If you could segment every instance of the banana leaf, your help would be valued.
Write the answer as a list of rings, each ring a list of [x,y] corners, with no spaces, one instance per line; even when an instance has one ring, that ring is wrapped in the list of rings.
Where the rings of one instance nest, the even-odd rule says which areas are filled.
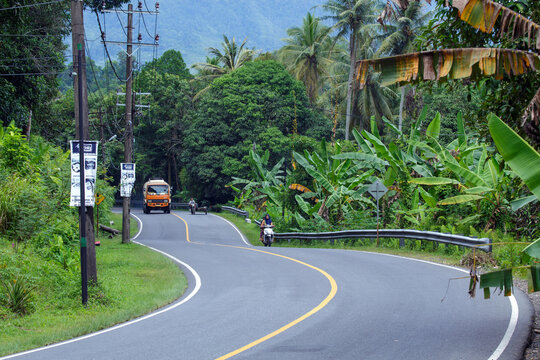
[[[536,241],[529,245],[524,249],[523,248],[523,252],[534,258],[540,259],[540,239],[537,239]]]
[[[528,281],[528,289],[529,293],[540,291],[540,265],[531,265],[530,271],[529,271],[527,275]]]
[[[437,112],[434,118],[430,123],[427,128],[426,133],[426,135],[434,138],[438,140],[440,132],[441,124],[441,116],[439,112]]]
[[[475,195],[460,195],[448,198],[447,198],[438,202],[438,205],[453,205],[458,204],[479,200],[484,198],[483,196]]]
[[[296,152],[293,152],[294,159],[295,159],[298,164],[299,164],[305,169],[309,168],[314,169],[313,165],[303,156],[300,154]]]
[[[423,177],[421,178],[413,178],[408,181],[410,183],[422,185],[437,185],[456,184],[460,184],[457,180],[449,178],[437,177]]]
[[[473,73],[486,76],[494,76],[498,79],[502,79],[504,75],[513,76],[540,70],[540,55],[533,53],[519,50],[492,48],[460,48],[456,49],[446,49],[404,54],[385,58],[361,60],[356,63],[357,75],[356,79],[361,90],[366,86],[367,76],[360,75],[366,68],[371,67],[378,72],[382,72],[381,79],[381,86],[389,86],[397,83],[402,84],[418,81],[449,79],[458,79],[470,77]]]
[[[516,211],[530,203],[534,201],[538,201],[538,199],[535,195],[531,195],[529,196],[511,201],[510,203],[512,210],[512,211]]]
[[[428,177],[433,177],[433,175],[431,171],[424,165],[420,165],[418,164],[412,166],[412,169],[425,178]]]
[[[495,287],[504,290],[504,296],[510,296],[512,292],[513,282],[511,269],[506,269],[504,270],[496,271],[487,273],[480,275],[480,288],[484,288]]]
[[[360,148],[364,153],[369,154],[375,155],[376,153],[375,151],[369,143],[357,130],[358,129],[353,129],[352,133],[357,143]]]
[[[437,202],[434,196],[433,196],[428,192],[422,188],[421,187],[419,188],[420,194],[424,201],[430,208],[434,208],[437,207]]]
[[[488,119],[489,129],[497,148],[504,159],[512,169],[524,182],[535,196],[540,200],[540,154],[536,151],[507,125],[499,118],[493,114],[489,114]]]
[[[540,50],[540,27],[539,25],[508,8],[490,0],[453,0],[452,5],[458,9],[458,14],[461,19],[477,29],[487,33],[492,32],[494,25],[500,15],[501,21],[500,32],[501,36],[510,34],[512,39],[527,38],[527,43],[529,47]],[[536,42],[534,41],[536,36]]]
[[[453,172],[464,179],[466,183],[471,184],[475,186],[481,186],[488,187],[488,185],[481,177],[470,170],[463,167],[450,161],[448,161],[444,164]]]
[[[289,189],[293,190],[297,190],[305,193],[308,192],[313,192],[310,189],[300,184],[291,184],[290,186],[289,184]]]
[[[382,119],[384,123],[401,137],[403,135],[402,131],[397,128],[393,123],[384,116],[383,115]]]
[[[461,112],[458,112],[457,119],[458,136],[459,146],[461,147],[464,145],[466,145],[467,141],[466,135],[464,127],[463,117]]]
[[[309,214],[310,208],[310,204],[305,201],[299,195],[295,195],[295,198],[298,204],[302,211],[303,211],[307,214]]]
[[[466,194],[482,194],[488,192],[494,191],[494,189],[489,187],[477,186],[479,187],[468,188],[470,189],[465,189],[463,192]]]

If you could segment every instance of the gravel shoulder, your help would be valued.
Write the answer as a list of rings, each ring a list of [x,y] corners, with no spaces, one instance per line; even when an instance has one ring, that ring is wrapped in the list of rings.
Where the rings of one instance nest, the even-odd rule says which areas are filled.
[[[514,280],[514,286],[517,287],[528,295],[531,302],[534,307],[535,315],[535,320],[532,327],[531,332],[530,339],[531,343],[526,349],[523,358],[525,360],[540,360],[540,292],[538,292],[527,294],[527,285],[527,280]]]

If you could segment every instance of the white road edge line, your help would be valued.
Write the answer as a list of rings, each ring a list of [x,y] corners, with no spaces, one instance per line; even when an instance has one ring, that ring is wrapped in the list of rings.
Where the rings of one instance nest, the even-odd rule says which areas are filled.
[[[69,340],[47,346],[34,349],[10,355],[4,357],[0,357],[0,360],[9,359],[37,352],[42,351],[61,346],[80,341],[129,326],[148,319],[174,309],[185,303],[198,293],[201,287],[201,279],[199,275],[192,267],[180,260],[162,251],[140,243],[136,241],[132,241],[138,244],[149,248],[170,258],[174,261],[180,264],[189,270],[194,275],[196,285],[190,294],[179,302],[157,311],[136,319],[106,329]],[[132,238],[132,240],[136,239],[140,234],[143,226],[141,220],[135,215],[131,214],[140,224],[139,232]]]
[[[505,350],[509,343],[512,337],[517,325],[519,314],[519,308],[516,300],[513,294],[508,297],[511,307],[511,314],[508,326],[506,331],[501,341],[498,346],[488,359],[489,360],[498,360]],[[373,252],[369,252],[365,251],[366,253],[377,254],[386,256],[402,258],[414,261],[421,262],[438,266],[452,269],[460,271],[468,274],[469,272],[466,270],[451,266],[437,263],[425,260],[404,257],[390,254],[386,254]]]
[[[213,214],[208,214],[210,215],[218,218],[226,222],[230,225],[237,231],[241,238],[244,243],[248,246],[252,247],[253,245],[247,241],[244,236],[240,231],[233,223],[228,220],[224,218]]]

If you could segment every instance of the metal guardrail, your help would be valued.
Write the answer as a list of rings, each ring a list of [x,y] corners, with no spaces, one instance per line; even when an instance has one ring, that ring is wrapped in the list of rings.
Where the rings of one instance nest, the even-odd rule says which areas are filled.
[[[469,237],[461,235],[438,233],[439,232],[400,229],[383,229],[378,232],[378,236],[384,238],[412,239],[432,241],[438,243],[449,244],[473,248],[474,247],[487,252],[492,252],[492,240],[488,238],[481,238]],[[275,239],[286,239],[325,240],[332,241],[336,239],[359,238],[368,238],[373,239],[377,238],[377,230],[347,230],[345,231],[314,233],[275,233]],[[400,246],[404,245],[400,240]]]
[[[247,218],[248,216],[249,218],[249,212],[232,207],[226,206],[221,206],[222,210],[225,210],[235,214],[243,216]]]

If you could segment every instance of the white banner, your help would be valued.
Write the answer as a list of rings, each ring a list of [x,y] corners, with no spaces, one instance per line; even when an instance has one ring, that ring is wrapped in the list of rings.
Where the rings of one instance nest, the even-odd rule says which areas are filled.
[[[98,141],[84,141],[84,166],[85,188],[85,206],[94,206],[95,201],[94,197],[97,171],[97,161]],[[70,141],[71,159],[71,189],[70,206],[81,206],[80,191],[80,177],[81,167],[80,160],[79,141]]]
[[[121,178],[120,189],[121,197],[130,197],[132,192],[133,187],[135,182],[135,163],[121,163]]]

